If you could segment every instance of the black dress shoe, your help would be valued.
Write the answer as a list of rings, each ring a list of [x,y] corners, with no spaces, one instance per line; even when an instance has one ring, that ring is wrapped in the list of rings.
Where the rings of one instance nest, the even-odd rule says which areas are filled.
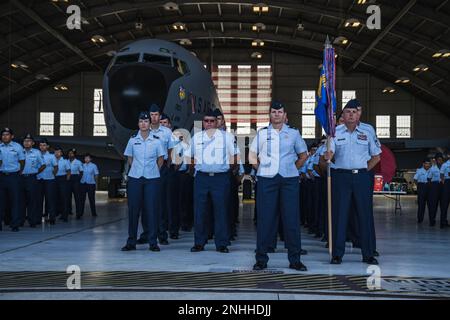
[[[55,225],[56,224],[55,220],[49,220],[49,224],[51,225]]]
[[[158,245],[151,245],[149,248],[149,250],[155,252],[159,252],[160,250],[160,249]]]
[[[369,257],[367,258],[363,258],[363,262],[364,262],[370,265],[378,265],[378,263],[377,259],[376,259],[373,257]]]
[[[307,255],[308,253],[308,251],[306,250],[301,249],[300,251],[300,255]]]
[[[290,270],[291,269],[294,269],[298,271],[307,271],[307,269],[305,265],[299,261],[299,262],[294,263],[289,265]]]
[[[162,245],[167,245],[170,243],[166,240],[159,240],[159,244]]]
[[[173,235],[170,235],[170,239],[177,240],[179,239],[179,235],[175,234],[171,234]]]
[[[204,251],[204,246],[198,245],[194,245],[191,249],[190,251],[193,252],[197,252]]]
[[[92,217],[97,217],[99,215],[96,214],[92,214]]]
[[[263,270],[267,268],[267,263],[259,262],[258,262],[253,266],[253,270],[258,271]]]
[[[373,253],[374,258],[375,257],[379,257],[380,256],[379,252],[375,250]]]
[[[342,258],[340,257],[333,257],[330,263],[331,264],[335,264],[337,265],[342,263]]]
[[[15,232],[19,232],[19,228],[18,227],[14,227],[10,229],[12,230],[10,231]]]
[[[192,228],[187,227],[183,227],[182,226],[181,231],[186,232],[191,232]]]
[[[122,250],[120,251],[129,251],[136,250],[136,246],[128,245],[128,244],[120,249]]]
[[[144,244],[148,244],[149,241],[141,238],[140,238],[135,242],[140,245]]]
[[[448,228],[450,226],[447,224],[441,224],[440,227],[442,229]]]
[[[433,227],[437,224],[435,223],[437,222],[433,221],[431,223],[430,221],[430,226]]]
[[[36,224],[30,224],[30,228],[36,228]]]
[[[219,247],[215,250],[222,253],[229,253],[229,249],[225,246],[220,246],[222,247]]]
[[[76,220],[80,220],[81,218],[80,214],[79,216],[78,214],[76,217]]]
[[[267,252],[268,253],[275,253],[276,249],[274,248],[269,248]],[[255,251],[256,253],[256,250]]]

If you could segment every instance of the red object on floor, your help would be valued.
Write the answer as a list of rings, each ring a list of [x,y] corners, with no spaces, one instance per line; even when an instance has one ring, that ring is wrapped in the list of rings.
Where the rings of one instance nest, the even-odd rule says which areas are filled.
[[[381,175],[383,178],[383,183],[390,183],[395,175],[396,169],[397,168],[395,155],[393,153],[389,148],[382,144],[381,149],[382,149],[381,160],[375,167],[375,175]]]

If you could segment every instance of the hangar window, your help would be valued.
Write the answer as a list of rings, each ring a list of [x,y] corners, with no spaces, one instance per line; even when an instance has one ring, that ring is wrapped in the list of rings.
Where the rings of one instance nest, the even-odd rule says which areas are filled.
[[[52,112],[41,112],[40,115],[40,127],[39,134],[42,136],[53,136],[54,134],[54,113]]]
[[[397,116],[396,121],[396,137],[399,138],[411,138],[411,116],[407,115],[400,115],[402,116]]]
[[[356,91],[352,90],[343,90],[342,93],[342,110],[348,102],[349,101],[353,99],[356,99]]]
[[[93,135],[96,136],[107,136],[107,130],[104,117],[103,99],[102,96],[102,89],[94,89],[94,99],[93,122]]]
[[[380,115],[376,116],[376,133],[379,139],[380,138],[390,138],[390,116],[388,115]]]
[[[316,102],[316,92],[313,90],[303,90],[302,93],[302,130],[301,130],[303,138],[316,138],[316,121],[314,113]]]
[[[212,75],[214,83],[217,89],[219,99],[227,124],[227,128],[231,130],[230,126],[237,129],[237,134],[244,135],[248,135],[251,128],[266,127],[269,121],[268,116],[268,111],[272,97],[272,70],[270,65],[212,65]]]
[[[129,55],[125,55],[117,56],[115,61],[114,65],[119,65],[131,63],[136,63],[140,60],[139,59],[140,54],[131,54]]]
[[[60,113],[60,136],[74,136],[74,113]]]

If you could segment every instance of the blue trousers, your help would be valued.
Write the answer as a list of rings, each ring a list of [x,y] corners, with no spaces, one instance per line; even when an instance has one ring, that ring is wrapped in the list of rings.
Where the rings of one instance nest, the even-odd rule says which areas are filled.
[[[426,206],[428,202],[429,192],[429,187],[428,183],[418,183],[417,186],[417,196],[418,206],[417,219],[419,223],[422,223],[424,219],[425,212]]]
[[[223,246],[228,246],[230,243],[229,209],[230,180],[228,173],[216,173],[213,177],[201,172],[197,172],[194,182],[194,233],[195,245],[199,245],[203,246],[207,243],[208,237],[207,217],[208,193],[210,196],[213,207],[214,221],[214,236],[216,248]]]
[[[333,207],[332,214],[333,246],[332,255],[342,257],[345,253],[345,246],[350,209],[353,203],[356,212],[360,235],[360,243],[363,257],[372,257],[375,249],[372,239],[372,226],[373,216],[372,207],[370,203],[371,197],[370,193],[373,192],[371,188],[370,173],[365,170],[361,170],[356,174],[352,174],[351,171],[342,171],[337,169],[332,171],[332,205]]]
[[[57,203],[56,192],[57,188],[56,186],[56,182],[53,178],[53,180],[38,180],[39,191],[38,208],[39,213],[42,214],[43,210],[44,198],[45,200],[45,210],[49,217],[49,221],[55,221],[56,217],[56,210]]]
[[[271,178],[258,177],[258,190],[256,203],[258,215],[257,226],[257,251],[255,256],[256,260],[263,263],[267,263],[269,259],[267,254],[269,247],[273,244],[273,240],[276,236],[279,216],[281,212],[281,219],[283,226],[283,230],[285,241],[285,245],[288,250],[288,258],[290,263],[296,263],[300,261],[301,239],[299,205],[299,188],[298,177],[288,178],[284,178],[277,174],[275,177]]]
[[[429,217],[430,223],[435,223],[439,202],[441,197],[442,185],[440,182],[432,182],[430,183],[429,192]]]
[[[68,218],[68,212],[69,208],[68,203],[69,194],[70,190],[69,189],[69,182],[66,175],[62,175],[64,176],[57,176],[56,179],[56,189],[57,195],[56,193],[57,205],[57,214],[62,216],[60,217],[64,218]]]
[[[24,223],[26,217],[30,225],[36,225],[41,222],[41,216],[38,207],[39,196],[38,193],[38,181],[36,175],[30,175],[26,176],[21,176],[21,198],[20,202],[21,206],[21,223]]]
[[[95,196],[96,188],[96,184],[89,184],[83,183],[81,184],[80,185],[80,216],[84,215],[86,196],[88,197],[91,213],[92,217],[97,215],[96,210]]]
[[[136,246],[139,219],[139,215],[145,216],[145,219],[141,220],[148,224],[142,227],[147,230],[148,238],[147,238],[150,245],[156,245],[158,232],[159,219],[160,183],[160,178],[151,179],[141,178],[138,179],[130,177],[129,178],[127,186],[129,223],[127,245]]]
[[[69,207],[68,210],[71,215],[72,211],[72,194],[75,200],[75,205],[76,213],[77,215],[81,215],[81,202],[82,192],[80,184],[80,179],[81,181],[80,175],[76,174],[72,174],[70,177],[69,185],[69,189],[68,196],[69,196],[68,203]]]
[[[8,200],[11,212],[11,220],[10,224],[11,228],[15,228],[20,226],[21,222],[20,205],[20,177],[18,173],[14,173],[6,174],[1,173],[0,176],[0,227],[2,222],[6,209],[5,205]]]
[[[440,225],[444,225],[448,224],[447,215],[447,213],[450,201],[450,179],[446,179],[444,180],[444,184],[442,187],[442,191],[440,205],[441,214],[440,217]]]

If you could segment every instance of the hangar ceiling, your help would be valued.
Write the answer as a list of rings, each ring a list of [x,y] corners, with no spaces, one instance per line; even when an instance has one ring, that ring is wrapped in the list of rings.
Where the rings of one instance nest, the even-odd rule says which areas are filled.
[[[444,0],[324,0],[266,1],[267,12],[262,9],[264,1],[170,1],[60,0],[8,0],[0,4],[0,113],[18,102],[44,88],[81,71],[102,71],[107,65],[113,52],[128,42],[143,38],[158,38],[178,42],[184,39],[190,39],[192,44],[184,46],[189,50],[209,48],[213,42],[215,48],[252,48],[252,40],[264,40],[264,47],[255,50],[287,52],[321,59],[324,41],[328,35],[334,41],[338,56],[337,62],[347,73],[358,72],[367,72],[392,83],[392,87],[409,91],[450,118],[450,0]],[[69,15],[65,11],[69,5],[79,5],[82,13],[82,30],[69,30],[65,24]],[[370,30],[365,24],[369,16],[365,11],[371,3],[381,7],[382,30]],[[183,29],[173,27],[178,23],[182,23]]]

